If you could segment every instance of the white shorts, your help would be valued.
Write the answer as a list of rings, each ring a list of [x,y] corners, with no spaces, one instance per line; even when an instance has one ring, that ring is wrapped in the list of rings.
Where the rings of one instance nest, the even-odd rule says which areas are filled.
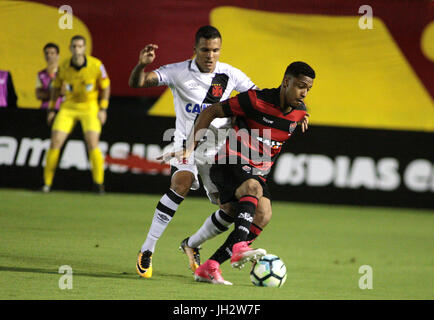
[[[194,177],[194,180],[190,189],[193,190],[198,190],[200,186],[200,185],[198,177],[198,169],[196,165],[190,164],[182,164],[176,163],[172,164],[171,162],[172,173],[173,171],[172,177],[181,171],[188,171],[192,173]]]
[[[219,204],[218,199],[219,199],[218,194],[218,190],[217,188],[211,180],[210,175],[209,175],[212,164],[204,164],[202,165],[197,165],[198,170],[203,184],[203,186],[211,203],[218,205]]]
[[[211,203],[218,205],[218,189],[211,180],[209,173],[212,165],[215,161],[215,156],[218,151],[224,144],[226,140],[226,136],[225,131],[218,132],[216,127],[210,126],[207,132],[205,141],[201,142],[188,160],[186,164],[182,164],[175,159],[170,160],[170,165],[176,169],[172,176],[176,174],[179,171],[190,171],[194,176],[194,181],[190,190],[195,190],[199,189],[200,185],[198,178],[198,174],[200,174],[203,185],[209,199]],[[169,148],[173,148],[173,145],[165,148]],[[227,131],[227,128],[220,128]]]
[[[227,132],[227,128],[220,128],[220,132],[217,131],[217,128],[210,126],[207,132],[205,141],[198,145],[195,152],[195,162],[202,180],[202,182],[207,193],[207,195],[211,203],[218,205],[218,189],[211,180],[210,175],[210,170],[211,166],[215,163],[215,156],[219,150],[225,143],[227,134],[224,132]]]
[[[172,178],[177,172],[184,171],[188,171],[192,173],[194,177],[194,180],[190,189],[193,190],[198,190],[200,186],[199,180],[198,177],[198,169],[196,165],[194,163],[194,155],[190,155],[192,156],[188,159],[187,163],[180,163],[178,160],[174,158],[169,161],[169,163],[171,166],[172,174]],[[173,145],[169,147],[169,148],[173,148]],[[167,147],[164,149],[167,150]]]

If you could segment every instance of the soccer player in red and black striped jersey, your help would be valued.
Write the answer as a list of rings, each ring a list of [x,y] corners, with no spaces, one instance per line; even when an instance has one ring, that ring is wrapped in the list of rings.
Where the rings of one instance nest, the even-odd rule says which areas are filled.
[[[231,203],[236,214],[234,230],[228,237],[225,243],[203,264],[195,272],[195,280],[217,284],[232,284],[221,277],[220,264],[229,258],[228,251],[232,251],[231,266],[239,268],[248,261],[256,261],[267,252],[263,249],[252,249],[247,240],[249,230],[259,199],[269,192],[267,185],[267,176],[271,169],[284,144],[293,134],[298,122],[302,122],[307,112],[304,100],[308,92],[312,88],[315,72],[309,65],[303,62],[293,62],[287,67],[280,87],[272,89],[256,90],[249,90],[225,101],[213,105],[202,112],[197,119],[185,151],[176,155],[179,158],[188,158],[202,137],[205,130],[215,118],[236,116],[232,131],[228,136],[226,143],[216,156],[216,163],[212,166],[210,174],[212,181],[218,187],[220,204]]]

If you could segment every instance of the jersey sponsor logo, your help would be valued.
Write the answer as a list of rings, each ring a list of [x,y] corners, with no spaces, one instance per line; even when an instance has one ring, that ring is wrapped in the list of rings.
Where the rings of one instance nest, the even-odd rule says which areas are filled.
[[[271,124],[275,121],[266,118],[264,117],[263,116],[263,121],[269,124]]]
[[[257,140],[269,146],[273,149],[277,149],[281,147],[283,144],[283,142],[276,141],[274,140],[264,138],[260,136],[256,136]]]
[[[198,104],[188,103],[185,107],[186,112],[191,113],[196,113],[198,114],[203,110],[210,106],[210,104]]]

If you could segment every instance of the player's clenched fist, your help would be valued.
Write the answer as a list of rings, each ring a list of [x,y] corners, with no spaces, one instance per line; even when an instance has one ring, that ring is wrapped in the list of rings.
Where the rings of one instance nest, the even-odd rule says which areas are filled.
[[[139,63],[145,65],[147,65],[153,62],[156,56],[155,51],[157,48],[158,50],[158,45],[153,44],[149,44],[145,46],[145,48],[140,51],[139,59]]]

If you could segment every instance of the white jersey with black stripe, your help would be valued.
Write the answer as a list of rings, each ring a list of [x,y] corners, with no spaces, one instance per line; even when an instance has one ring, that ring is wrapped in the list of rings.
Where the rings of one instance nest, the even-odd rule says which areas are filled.
[[[174,104],[176,115],[175,146],[179,147],[186,138],[189,133],[196,118],[202,110],[214,103],[228,99],[233,91],[244,92],[250,89],[256,88],[255,84],[240,70],[225,63],[217,62],[214,72],[210,73],[201,73],[194,59],[176,63],[170,64],[162,66],[154,71],[158,76],[159,80],[159,85],[167,85],[171,90],[174,97]],[[226,118],[214,120],[211,125],[216,128],[226,127],[230,127],[230,119]]]

